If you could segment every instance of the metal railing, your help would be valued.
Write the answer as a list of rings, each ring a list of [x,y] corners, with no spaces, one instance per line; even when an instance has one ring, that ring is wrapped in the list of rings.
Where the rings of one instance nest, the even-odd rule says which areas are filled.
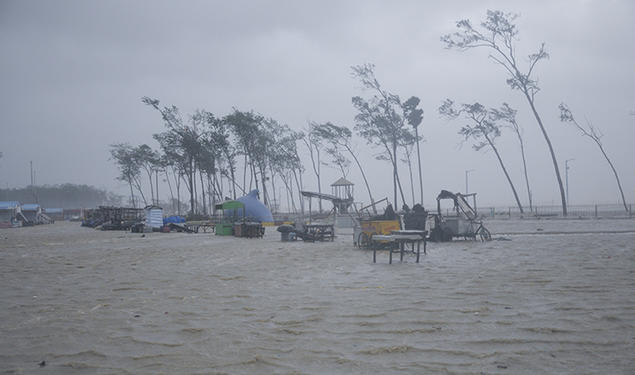
[[[547,206],[534,206],[530,212],[528,207],[523,209],[525,212],[521,214],[520,210],[516,207],[478,207],[478,214],[485,217],[494,218],[545,218],[549,217],[558,218],[563,218],[562,211],[562,206],[552,205]],[[623,205],[615,204],[591,204],[589,205],[571,205],[567,207],[568,214],[566,218],[633,218],[632,205],[628,204],[628,212]]]

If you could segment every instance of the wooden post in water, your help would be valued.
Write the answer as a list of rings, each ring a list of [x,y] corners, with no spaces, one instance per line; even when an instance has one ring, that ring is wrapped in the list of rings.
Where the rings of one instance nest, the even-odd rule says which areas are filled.
[[[598,216],[598,210],[597,203],[594,207],[594,216],[597,220]]]

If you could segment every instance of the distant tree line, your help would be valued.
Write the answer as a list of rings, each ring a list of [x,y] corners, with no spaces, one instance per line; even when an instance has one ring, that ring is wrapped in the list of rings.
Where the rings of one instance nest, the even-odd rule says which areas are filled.
[[[66,209],[79,208],[92,208],[102,205],[121,205],[121,196],[89,185],[62,184],[58,185],[28,186],[22,188],[0,189],[0,200],[5,201],[18,201],[23,204],[28,203],[37,203],[46,208],[62,208]]]

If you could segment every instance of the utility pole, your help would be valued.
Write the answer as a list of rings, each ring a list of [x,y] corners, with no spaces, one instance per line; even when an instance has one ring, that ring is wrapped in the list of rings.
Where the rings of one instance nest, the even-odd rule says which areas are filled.
[[[33,164],[31,160],[30,163],[30,184],[32,192],[34,198],[36,203],[40,203],[39,202],[36,192],[35,185],[35,173],[33,169]]]
[[[569,187],[568,176],[568,172],[570,168],[568,164],[569,162],[575,160],[574,158],[570,159],[565,160],[565,180],[566,186],[566,200],[568,206],[569,204]]]
[[[468,183],[468,177],[469,173],[475,171],[475,169],[471,169],[469,170],[465,170],[465,194],[469,194]]]

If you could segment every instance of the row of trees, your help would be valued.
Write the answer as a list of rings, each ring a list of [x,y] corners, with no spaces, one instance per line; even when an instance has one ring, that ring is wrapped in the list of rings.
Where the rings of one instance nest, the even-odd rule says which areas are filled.
[[[234,111],[230,114],[220,118],[207,111],[198,110],[184,120],[176,106],[161,106],[159,100],[144,97],[142,101],[159,113],[165,125],[165,131],[152,136],[160,145],[160,150],[152,150],[149,145],[132,146],[128,144],[115,144],[111,146],[111,155],[121,172],[118,179],[129,184],[131,204],[136,205],[135,190],[145,205],[158,202],[158,181],[161,174],[167,183],[174,211],[181,215],[181,193],[183,185],[189,194],[189,214],[209,214],[216,202],[229,198],[234,199],[254,188],[259,190],[266,205],[277,207],[276,194],[276,181],[281,181],[292,196],[301,189],[301,178],[303,170],[297,148],[297,141],[305,136],[302,132],[296,132],[272,119],[253,112]],[[144,191],[141,175],[146,175],[151,194],[149,202]]]
[[[503,68],[507,77],[506,82],[512,90],[519,91],[527,103],[543,136],[551,158],[561,198],[563,215],[567,217],[567,202],[558,163],[552,143],[546,128],[537,108],[535,99],[540,90],[537,80],[534,76],[534,69],[539,62],[548,58],[544,43],[533,53],[527,56],[524,63],[516,54],[516,43],[518,30],[514,22],[517,17],[515,14],[488,10],[485,19],[477,28],[468,20],[457,21],[458,32],[441,36],[441,41],[450,49],[462,51],[480,48],[490,51],[487,57]],[[463,104],[457,107],[452,100],[448,99],[439,107],[439,113],[449,119],[461,118],[469,122],[458,131],[467,140],[472,139],[476,141],[473,146],[476,151],[486,148],[492,149],[512,191],[520,212],[524,211],[516,189],[503,162],[502,157],[495,144],[495,139],[500,136],[502,128],[509,127],[514,131],[518,139],[522,158],[524,175],[530,209],[532,208],[532,200],[522,130],[516,121],[516,111],[505,103],[498,109],[488,109],[479,103]],[[581,134],[594,141],[611,168],[616,180],[624,208],[628,213],[628,208],[617,171],[607,154],[601,141],[602,133],[592,125],[582,126],[575,119],[566,104],[562,103],[560,107],[561,121],[573,124]]]
[[[184,120],[176,106],[161,106],[159,100],[145,97],[141,100],[159,113],[165,125],[165,131],[154,135],[161,149],[155,151],[148,145],[133,146],[124,143],[112,145],[111,154],[121,172],[118,178],[129,185],[131,203],[136,206],[135,190],[144,204],[157,201],[160,175],[167,182],[174,210],[181,214],[181,185],[189,192],[189,214],[208,214],[216,201],[243,194],[254,188],[260,190],[265,204],[275,209],[279,205],[276,184],[281,182],[285,189],[289,205],[293,210],[304,209],[301,196],[304,168],[298,148],[305,147],[310,157],[311,169],[317,178],[318,192],[322,193],[322,166],[326,164],[337,168],[345,178],[354,163],[363,178],[371,205],[376,201],[362,164],[358,158],[351,129],[328,122],[322,123],[311,122],[305,130],[297,131],[252,111],[235,110],[222,118],[203,110],[198,110]],[[379,83],[372,64],[352,66],[352,77],[362,85],[365,95],[352,97],[352,105],[356,110],[354,132],[377,152],[376,159],[389,162],[392,168],[393,190],[392,202],[396,208],[407,202],[402,176],[399,172],[399,162],[404,163],[408,169],[412,205],[417,201],[413,165],[415,146],[417,155],[419,202],[424,198],[420,148],[423,138],[419,131],[423,116],[419,98],[412,96],[405,101]],[[522,59],[516,55],[517,28],[514,23],[516,15],[499,11],[488,11],[485,20],[475,28],[468,19],[457,22],[458,31],[440,38],[447,48],[462,51],[480,48],[488,50],[490,59],[503,68],[507,83],[512,90],[520,92],[527,104],[545,141],[553,167],[562,202],[563,215],[567,215],[566,196],[554,148],[535,101],[540,89],[533,73],[538,63],[548,58],[544,43],[533,53]],[[492,149],[521,213],[525,209],[496,142],[505,129],[512,130],[518,142],[529,209],[534,209],[522,128],[516,120],[517,111],[506,103],[497,108],[488,108],[478,102],[458,104],[447,98],[437,111],[445,118],[465,121],[459,132],[465,141],[472,140],[474,150]],[[609,164],[616,178],[623,202],[627,208],[619,177],[600,140],[602,134],[590,124],[586,127],[579,125],[566,105],[561,104],[561,120],[574,125],[581,133],[594,141]],[[144,191],[145,184],[150,188],[150,202]],[[325,155],[330,163],[322,161]]]
[[[110,153],[120,172],[118,179],[129,185],[130,201],[133,206],[159,203],[159,178],[167,183],[174,212],[180,214],[183,209],[181,201],[181,186],[189,192],[189,214],[208,214],[216,202],[229,198],[233,199],[255,188],[261,191],[264,204],[275,209],[279,204],[275,184],[281,182],[285,189],[290,208],[294,211],[305,210],[301,196],[304,169],[298,148],[303,145],[309,153],[312,169],[318,181],[318,192],[322,193],[322,165],[335,166],[346,178],[353,160],[363,178],[370,202],[374,203],[373,193],[353,144],[353,133],[349,128],[328,122],[322,123],[310,122],[304,131],[295,131],[275,120],[251,111],[246,112],[235,109],[226,116],[218,117],[208,111],[198,110],[184,120],[176,106],[161,106],[159,100],[145,97],[141,101],[157,111],[165,124],[165,131],[152,135],[161,148],[156,151],[146,144],[135,146],[125,143],[112,144]],[[373,64],[352,67],[352,73],[372,94],[367,98],[355,97],[351,100],[358,113],[355,119],[355,131],[370,144],[380,148],[379,160],[389,161],[393,167],[394,203],[398,202],[398,191],[404,204],[406,200],[398,170],[398,162],[402,149],[406,159],[400,159],[408,165],[413,205],[415,201],[412,167],[413,148],[416,143],[419,156],[418,127],[422,121],[424,111],[418,108],[419,99],[414,96],[403,102],[400,97],[385,90],[375,77]],[[421,165],[419,157],[419,180],[423,199]],[[325,153],[331,164],[322,160]]]

